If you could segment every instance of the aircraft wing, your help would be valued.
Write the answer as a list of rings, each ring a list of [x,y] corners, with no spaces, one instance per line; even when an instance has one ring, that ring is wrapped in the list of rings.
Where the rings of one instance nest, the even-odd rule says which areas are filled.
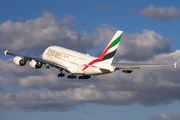
[[[143,67],[152,67],[167,66],[174,66],[176,68],[177,63],[171,64],[130,64],[126,63],[128,64],[118,63],[113,64],[111,65],[113,66],[117,69],[115,70],[126,70],[141,69]]]
[[[40,62],[46,66],[46,68],[49,68],[49,66],[54,67],[58,69],[61,69],[62,68],[68,71],[68,68],[62,65],[48,61],[44,60],[40,58],[29,57],[21,55],[10,53],[9,53],[7,49],[4,53],[5,55],[9,54],[7,55],[18,56],[22,58],[26,61],[36,60],[34,61],[39,62]]]

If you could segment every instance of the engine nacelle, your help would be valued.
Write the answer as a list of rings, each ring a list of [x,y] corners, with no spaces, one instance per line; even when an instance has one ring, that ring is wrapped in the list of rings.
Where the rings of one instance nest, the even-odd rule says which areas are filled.
[[[36,62],[35,60],[31,60],[30,65],[32,68],[39,69],[42,67],[42,63],[40,62]]]
[[[122,72],[127,73],[132,73],[134,71],[132,70],[121,70]]]
[[[26,60],[25,60],[22,58],[18,56],[17,55],[14,59],[14,63],[19,66],[24,66],[26,64]]]

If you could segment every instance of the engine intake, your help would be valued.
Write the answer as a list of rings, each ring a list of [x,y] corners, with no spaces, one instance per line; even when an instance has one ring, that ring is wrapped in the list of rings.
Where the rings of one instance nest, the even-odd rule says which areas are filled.
[[[19,66],[24,66],[26,64],[26,60],[25,60],[22,58],[18,56],[17,55],[14,59],[14,63]]]
[[[30,65],[32,68],[39,69],[42,67],[42,63],[40,62],[36,62],[35,60],[31,60]]]

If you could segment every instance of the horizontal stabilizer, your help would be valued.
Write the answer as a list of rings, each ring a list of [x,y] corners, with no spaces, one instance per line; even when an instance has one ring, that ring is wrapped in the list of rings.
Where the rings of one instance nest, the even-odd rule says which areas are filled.
[[[115,68],[116,66],[116,70],[127,69],[141,69],[143,67],[154,67],[167,66],[174,66],[175,69],[177,65],[177,63],[171,64],[130,64],[126,63],[128,64],[117,63],[116,64],[112,64]]]

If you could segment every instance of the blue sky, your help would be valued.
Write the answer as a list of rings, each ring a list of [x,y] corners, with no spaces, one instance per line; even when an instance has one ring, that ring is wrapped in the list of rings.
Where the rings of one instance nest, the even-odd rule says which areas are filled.
[[[109,1],[105,0],[91,1],[78,0],[74,1],[42,0],[35,1],[35,0],[28,1],[20,0],[15,1],[10,0],[0,1],[0,49],[2,54],[4,50],[8,49],[12,52],[39,57],[47,46],[54,45],[58,45],[82,52],[87,52],[92,55],[98,56],[109,41],[116,30],[123,30],[124,32],[116,57],[116,61],[125,62],[162,63],[169,63],[178,62],[180,57],[179,54],[180,44],[178,31],[180,31],[180,2],[177,0],[170,1],[166,0],[162,1],[153,0],[149,1],[139,0],[128,0],[124,1],[114,0]],[[51,119],[77,119],[81,120],[86,119],[102,119],[107,120],[111,119],[136,120],[151,120],[160,119],[164,120],[165,118],[173,120],[180,116],[180,106],[179,101],[180,79],[178,73],[180,70],[178,66],[177,69],[156,68],[151,70],[144,70],[136,71],[129,75],[122,73],[115,73],[104,76],[94,76],[91,80],[85,81],[81,81],[77,80],[73,81],[65,78],[57,78],[58,71],[54,69],[46,70],[43,69],[35,70],[28,65],[21,67],[16,66],[13,62],[12,56],[5,56],[0,54],[1,73],[0,82],[0,119],[5,120],[42,119],[46,120]]]

